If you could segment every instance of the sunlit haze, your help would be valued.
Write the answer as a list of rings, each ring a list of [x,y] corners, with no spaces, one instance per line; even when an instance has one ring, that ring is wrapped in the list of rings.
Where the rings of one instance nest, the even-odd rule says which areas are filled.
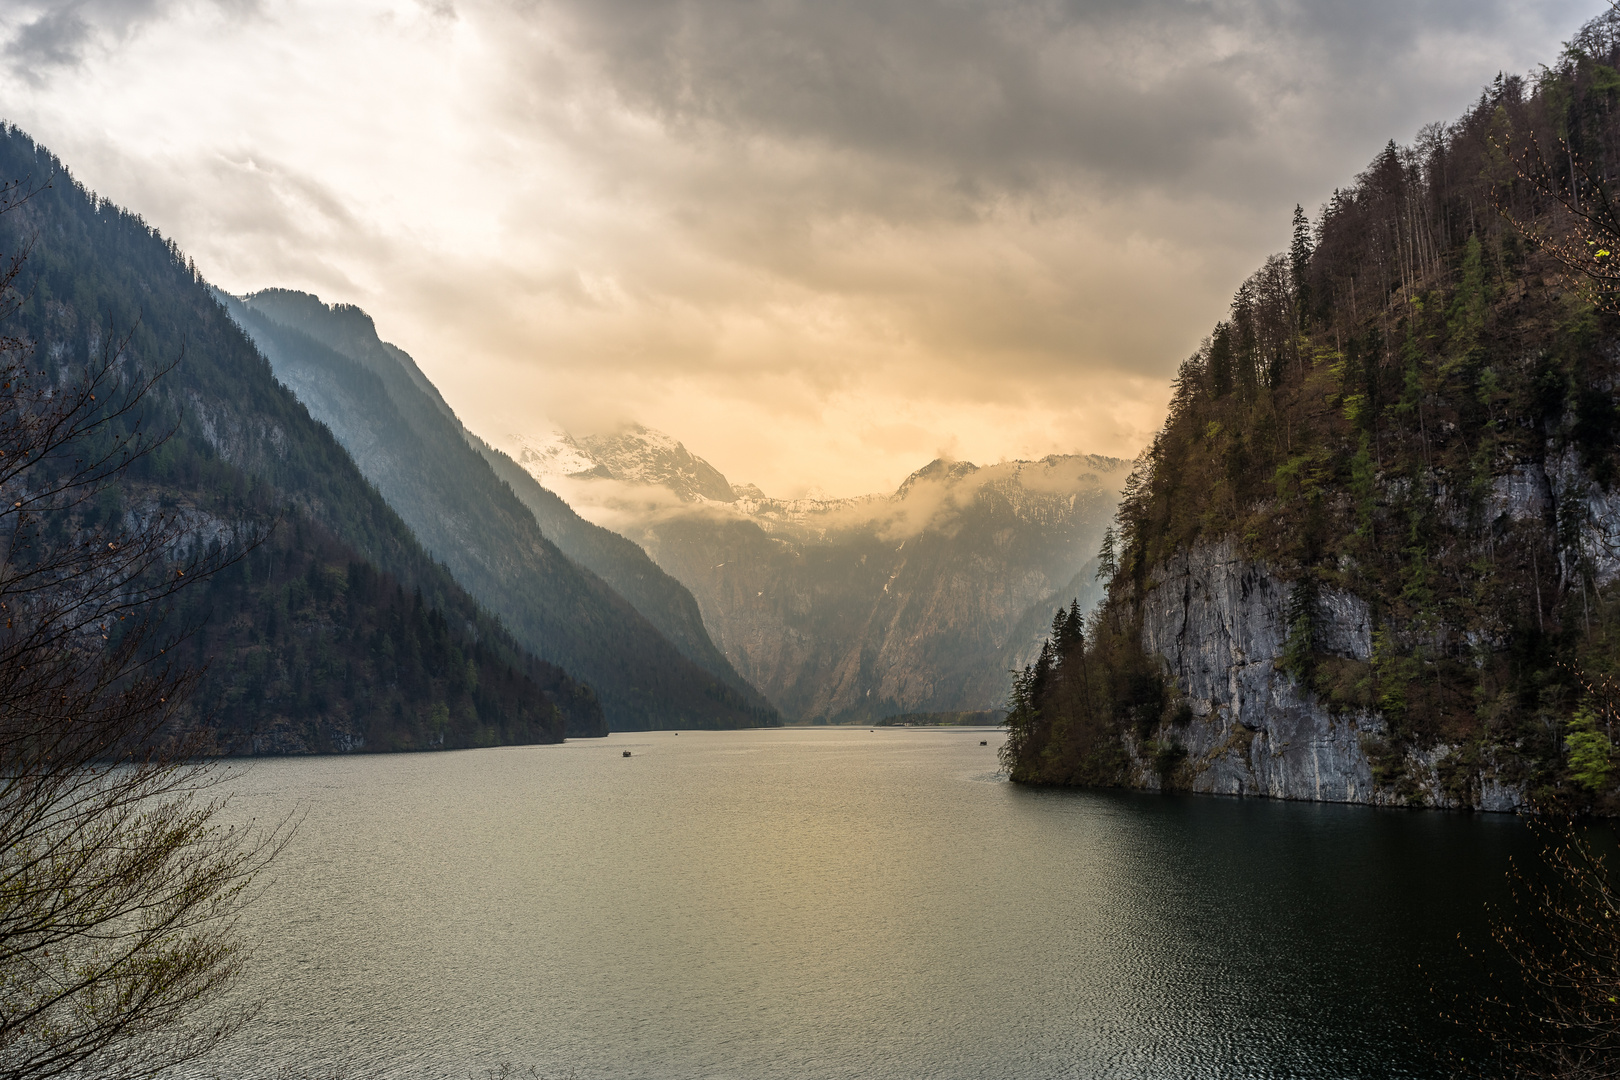
[[[494,439],[560,425],[581,434],[635,421],[669,432],[728,476],[782,496],[886,491],[935,455],[985,461],[1070,451],[1132,457],[1160,424],[1170,375],[1222,313],[1243,276],[1286,242],[1294,203],[1313,211],[1392,138],[1408,142],[1423,123],[1457,116],[1499,69],[1528,71],[1604,5],[1598,0],[1511,3],[1488,0],[1034,2],[556,0],[552,2],[25,0],[0,6],[0,113],[62,157],[79,179],[174,237],[211,281],[236,294],[278,285],[365,307],[384,336],[410,351],[470,427]]]

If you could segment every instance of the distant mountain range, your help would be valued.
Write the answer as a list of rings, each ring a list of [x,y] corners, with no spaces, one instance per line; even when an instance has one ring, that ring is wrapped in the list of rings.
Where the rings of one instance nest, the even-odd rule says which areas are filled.
[[[733,485],[715,468],[667,434],[634,425],[607,436],[575,438],[561,431],[508,438],[512,458],[539,482],[557,487],[637,542],[695,596],[711,635],[733,665],[792,720],[865,720],[899,713],[985,710],[1003,705],[1012,670],[1032,660],[1058,606],[1076,598],[1088,607],[1100,594],[1093,561],[1130,463],[1100,456],[1072,455],[980,467],[967,462],[935,461],[908,478],[894,494],[840,499],[772,499],[752,485]]]
[[[736,502],[739,495],[722,473],[669,435],[640,425],[629,425],[613,433],[577,438],[557,429],[540,436],[510,436],[509,443],[516,462],[543,484],[555,484],[560,478],[614,480],[631,485],[665,488],[682,501]]]

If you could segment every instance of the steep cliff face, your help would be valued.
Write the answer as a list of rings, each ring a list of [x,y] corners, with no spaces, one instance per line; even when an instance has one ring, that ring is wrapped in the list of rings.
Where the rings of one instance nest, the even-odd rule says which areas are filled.
[[[1018,682],[1007,756],[1015,778],[1038,783],[1128,784],[1297,798],[1501,810],[1521,806],[1620,815],[1620,307],[1606,263],[1620,236],[1576,234],[1569,212],[1613,198],[1603,190],[1574,189],[1580,165],[1620,153],[1610,75],[1620,60],[1620,14],[1593,22],[1534,86],[1503,77],[1462,118],[1416,148],[1388,147],[1324,208],[1315,228],[1296,208],[1294,243],[1240,285],[1228,316],[1178,372],[1166,419],[1119,503],[1117,555],[1101,620],[1061,620],[1048,647]],[[1562,145],[1568,169],[1546,169],[1539,146]]]
[[[1289,585],[1262,566],[1239,558],[1231,541],[1198,544],[1158,569],[1142,599],[1142,643],[1150,654],[1161,658],[1191,713],[1178,737],[1186,751],[1186,784],[1194,791],[1340,802],[1378,802],[1363,736],[1383,734],[1383,720],[1370,710],[1335,715],[1283,669],[1288,627]],[[1372,656],[1371,630],[1367,605],[1351,595],[1335,592],[1322,597],[1323,651],[1366,662]],[[1158,775],[1137,751],[1133,780],[1141,786],[1159,787]]]
[[[1444,769],[1465,747],[1444,742],[1407,754],[1400,770],[1414,781],[1411,789],[1400,795],[1377,785],[1368,749],[1380,746],[1389,728],[1377,709],[1333,709],[1286,669],[1291,585],[1262,564],[1241,558],[1231,540],[1195,545],[1158,568],[1141,600],[1143,648],[1160,661],[1185,712],[1155,733],[1163,740],[1173,740],[1187,755],[1174,777],[1161,776],[1145,739],[1126,736],[1131,758],[1130,785],[1158,790],[1169,783],[1198,792],[1316,801],[1513,811],[1527,802],[1523,772],[1488,761],[1461,787],[1446,780]],[[1364,664],[1374,659],[1370,605],[1354,595],[1333,589],[1319,595],[1318,651]],[[1523,471],[1514,482],[1500,485],[1498,507],[1504,517],[1527,506]],[[1594,546],[1616,533],[1620,516],[1596,518],[1591,535]]]

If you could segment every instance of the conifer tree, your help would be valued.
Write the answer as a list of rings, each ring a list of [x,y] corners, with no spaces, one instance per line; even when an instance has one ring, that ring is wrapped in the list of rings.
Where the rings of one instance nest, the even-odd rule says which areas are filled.
[[[1083,628],[1079,618],[1077,601],[1069,609],[1059,608],[1055,614],[1052,626],[1052,642],[1059,663],[1063,663],[1076,652],[1083,642]]]
[[[1217,324],[1210,347],[1209,366],[1212,393],[1217,398],[1227,397],[1233,389],[1233,343],[1230,323],[1224,321]]]
[[[1054,658],[1051,639],[1044,640],[1033,670],[1033,677],[1031,685],[1031,696],[1034,701],[1038,702],[1050,682],[1053,669]]]
[[[1301,328],[1305,327],[1310,301],[1310,292],[1307,274],[1313,250],[1310,225],[1308,219],[1300,205],[1296,204],[1293,213],[1292,239],[1289,251],[1289,267],[1294,293],[1294,300]]]
[[[1099,580],[1106,582],[1111,580],[1117,572],[1118,567],[1117,554],[1117,536],[1114,528],[1111,524],[1105,531],[1100,549],[1097,558],[1098,565],[1095,577]]]

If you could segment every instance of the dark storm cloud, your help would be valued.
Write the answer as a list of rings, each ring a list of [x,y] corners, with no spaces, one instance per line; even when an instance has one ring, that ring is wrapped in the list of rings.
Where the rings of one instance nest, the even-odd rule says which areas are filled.
[[[1491,37],[1511,21],[1551,22],[1571,29],[1592,4],[1561,3],[1529,8],[1496,0],[1266,2],[1259,0],[1100,2],[901,0],[582,0],[561,5],[575,31],[574,43],[594,56],[629,105],[676,125],[704,125],[918,161],[959,174],[962,180],[1012,184],[1076,167],[1122,184],[1172,184],[1193,175],[1218,143],[1266,143],[1268,122],[1291,105],[1326,114],[1375,110],[1391,95],[1427,97],[1428,83],[1454,76],[1453,64],[1471,62],[1463,45],[1471,36]],[[1427,70],[1412,70],[1412,60],[1433,50]],[[1355,101],[1322,100],[1336,92]]]
[[[90,24],[85,21],[75,5],[46,13],[24,25],[7,45],[6,53],[28,62],[53,66],[77,62],[80,50],[91,31]]]
[[[1496,74],[1548,61],[1605,0],[1093,0],[84,0],[0,0],[0,103],[101,192],[142,210],[233,292],[284,284],[364,306],[419,359],[477,431],[530,433],[544,415],[584,432],[631,419],[673,432],[728,473],[782,493],[811,482],[845,493],[889,488],[942,446],[979,461],[1076,449],[1130,456],[1160,424],[1170,374],[1223,314],[1239,282],[1286,241],[1294,203],[1315,209],[1392,138],[1408,141],[1425,122],[1455,118]]]
[[[137,26],[158,16],[167,4],[162,0],[68,0],[37,5],[23,20],[5,45],[6,54],[35,70],[75,65],[83,61],[85,49],[93,44],[122,38]]]

